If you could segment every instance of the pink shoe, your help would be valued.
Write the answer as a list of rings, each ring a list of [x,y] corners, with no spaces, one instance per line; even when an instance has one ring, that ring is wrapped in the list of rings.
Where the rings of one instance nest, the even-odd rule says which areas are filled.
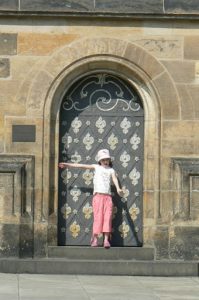
[[[112,247],[111,246],[108,240],[105,240],[104,243],[104,248],[108,249],[108,248]]]
[[[96,238],[95,238],[91,240],[91,247],[98,247],[98,242]]]

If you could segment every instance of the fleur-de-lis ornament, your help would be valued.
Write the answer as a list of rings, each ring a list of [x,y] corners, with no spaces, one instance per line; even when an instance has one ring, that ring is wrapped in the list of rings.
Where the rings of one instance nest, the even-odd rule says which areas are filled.
[[[129,177],[132,181],[132,183],[134,186],[138,184],[138,181],[141,175],[139,171],[138,172],[136,168],[135,168],[130,172]]]
[[[118,229],[119,229],[120,234],[122,238],[126,238],[130,229],[129,227],[130,226],[126,224],[126,221],[123,221],[121,225],[120,225]]]
[[[84,214],[85,218],[86,219],[90,219],[91,218],[92,210],[92,205],[91,207],[89,203],[86,203],[86,204],[83,208],[82,210]]]
[[[120,161],[122,162],[122,166],[125,167],[129,166],[128,165],[129,160],[130,162],[130,155],[126,152],[128,151],[124,151],[120,157]]]
[[[113,132],[108,139],[108,143],[110,146],[111,150],[114,150],[115,149],[117,144],[118,144],[118,139],[114,134]]]
[[[130,127],[131,127],[131,123],[127,118],[126,116],[121,123],[120,126],[123,130],[123,133],[126,134],[127,134]]]
[[[90,185],[92,181],[93,177],[93,173],[87,169],[83,174],[82,176],[85,181],[86,185]]]
[[[90,150],[92,147],[93,142],[94,144],[94,138],[89,134],[91,133],[87,133],[85,137],[83,139],[83,143],[84,143],[87,150]]]
[[[76,186],[70,191],[71,196],[73,197],[73,201],[76,202],[78,201],[79,197],[81,194],[80,188],[79,190]]]
[[[140,213],[140,209],[137,207],[135,203],[130,207],[129,212],[132,220],[135,221],[137,219],[137,215]]]
[[[72,122],[71,125],[73,129],[74,133],[78,134],[76,133],[78,133],[81,126],[82,126],[82,123],[78,118],[77,116]]]
[[[74,221],[70,226],[69,228],[72,236],[75,238],[79,235],[80,229],[79,223],[78,225],[76,221]]]
[[[104,131],[105,126],[106,128],[106,121],[102,119],[101,115],[96,122],[96,126],[98,129],[98,131],[101,135]]]
[[[140,144],[141,140],[139,136],[138,137],[137,133],[133,133],[135,134],[131,137],[130,142],[132,145],[132,149],[135,150],[137,149],[139,144]]]

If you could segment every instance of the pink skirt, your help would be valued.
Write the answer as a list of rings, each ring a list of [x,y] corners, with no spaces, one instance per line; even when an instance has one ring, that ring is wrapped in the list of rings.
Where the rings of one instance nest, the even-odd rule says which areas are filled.
[[[92,201],[93,211],[93,219],[94,217],[93,224],[93,234],[97,235],[101,233],[111,233],[112,229],[112,216],[113,206],[112,199],[111,195],[105,194],[95,194],[93,197],[93,203]]]

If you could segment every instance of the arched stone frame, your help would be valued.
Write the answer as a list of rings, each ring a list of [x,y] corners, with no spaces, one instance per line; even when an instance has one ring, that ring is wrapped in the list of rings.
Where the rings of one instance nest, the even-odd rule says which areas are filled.
[[[163,65],[141,47],[123,40],[107,39],[87,39],[72,43],[72,44],[63,48],[54,54],[50,60],[45,64],[32,85],[27,102],[27,114],[32,116],[33,114],[43,119],[43,139],[41,163],[42,163],[42,176],[43,180],[41,186],[42,191],[41,208],[41,218],[51,230],[49,238],[49,244],[56,244],[57,206],[57,190],[58,170],[57,166],[58,162],[58,142],[59,109],[62,99],[63,93],[80,77],[92,72],[101,71],[110,72],[130,82],[133,88],[137,90],[143,102],[145,114],[144,159],[144,177],[143,181],[144,201],[144,212],[143,216],[144,232],[144,245],[147,234],[148,227],[155,225],[157,219],[161,217],[161,201],[160,196],[161,174],[160,166],[161,152],[161,122],[162,118],[169,120],[171,110],[176,112],[175,119],[179,118],[179,109],[178,96],[174,85]],[[42,80],[43,83],[41,91],[37,87],[42,85],[38,83]],[[162,88],[164,82],[168,89]],[[36,94],[38,97],[35,102]]]

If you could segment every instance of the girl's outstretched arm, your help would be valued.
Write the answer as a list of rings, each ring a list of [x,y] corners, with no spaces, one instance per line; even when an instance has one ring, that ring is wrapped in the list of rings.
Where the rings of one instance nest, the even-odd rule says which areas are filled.
[[[89,169],[95,169],[94,165],[84,164],[74,163],[70,163],[60,162],[59,165],[60,168],[70,168],[70,167],[74,168]]]

